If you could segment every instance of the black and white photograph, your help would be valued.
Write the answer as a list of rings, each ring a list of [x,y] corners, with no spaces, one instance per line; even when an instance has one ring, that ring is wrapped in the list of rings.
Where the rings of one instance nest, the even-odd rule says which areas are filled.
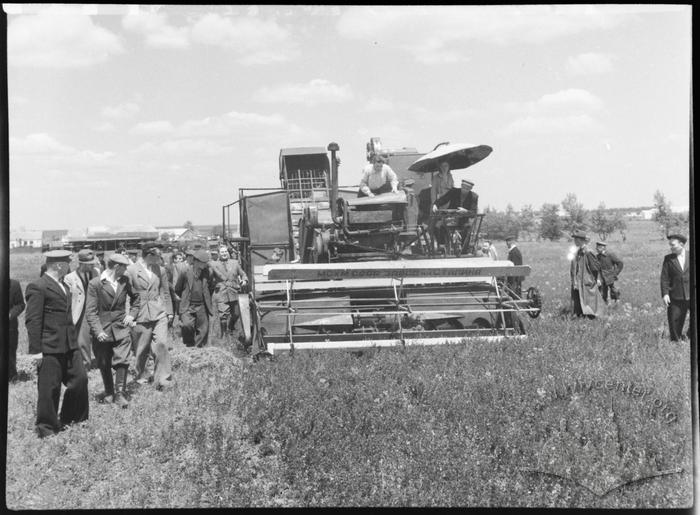
[[[6,38],[1,265],[3,297],[2,367],[6,508],[14,510],[390,507],[689,509],[695,506],[698,419],[693,171],[692,8],[690,4],[452,5],[232,5],[4,4],[1,21]]]

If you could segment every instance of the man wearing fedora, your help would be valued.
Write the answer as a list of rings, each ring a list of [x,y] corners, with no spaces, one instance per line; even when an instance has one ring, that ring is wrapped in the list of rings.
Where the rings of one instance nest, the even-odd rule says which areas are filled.
[[[604,303],[599,290],[601,283],[600,276],[600,266],[594,253],[586,245],[588,238],[586,233],[580,229],[575,229],[571,235],[573,237],[576,250],[572,258],[570,269],[571,285],[571,294],[573,306],[573,313],[578,317],[584,316],[590,319],[603,315]]]
[[[67,274],[64,279],[71,291],[73,321],[77,331],[78,344],[82,354],[84,366],[86,370],[90,370],[92,358],[92,339],[90,333],[89,326],[85,318],[86,295],[88,283],[95,277],[99,275],[98,271],[99,263],[93,250],[89,249],[81,249],[78,254],[78,268],[74,271]]]
[[[166,270],[160,266],[161,254],[157,244],[150,242],[143,245],[141,257],[134,263],[128,266],[126,274],[139,299],[139,306],[130,306],[130,314],[134,317],[136,324],[132,331],[132,347],[134,351],[136,380],[140,384],[147,384],[150,380],[146,365],[149,355],[154,357],[154,372],[152,377],[157,391],[172,386],[171,358],[168,349],[168,323],[173,315]]]
[[[606,242],[598,241],[596,243],[597,258],[600,265],[601,273],[600,271],[601,284],[600,289],[603,299],[606,304],[611,300],[617,303],[620,297],[620,293],[619,289],[615,287],[615,281],[617,281],[624,265],[623,261],[614,253],[608,251]]]
[[[174,289],[181,299],[179,311],[183,343],[189,347],[203,347],[208,343],[209,321],[212,314],[212,299],[209,287],[210,277],[210,254],[206,250],[200,249],[193,253],[193,266],[187,268],[179,277]]]
[[[37,360],[38,366],[37,380],[38,392],[36,430],[40,438],[57,433],[68,424],[87,420],[89,415],[88,381],[76,335],[76,329],[73,321],[71,291],[63,279],[70,269],[71,251],[55,250],[45,253],[47,267],[44,275],[27,286],[25,322],[27,330],[29,352]],[[59,414],[59,404],[62,384],[66,386]]]
[[[667,237],[671,252],[665,256],[663,261],[660,280],[662,298],[667,308],[667,315],[671,341],[679,341],[682,337],[682,331],[690,306],[690,298],[689,273],[691,258],[685,247],[688,238],[680,234],[672,234]]]
[[[467,180],[462,180],[460,188],[453,188],[434,202],[432,208],[433,213],[437,212],[440,207],[447,205],[447,209],[457,210],[458,212],[470,215],[464,219],[462,228],[459,232],[463,243],[471,232],[472,225],[471,221],[478,211],[478,195],[472,191],[474,183]],[[437,237],[438,242],[444,245],[447,245],[447,232],[442,220],[437,220],[434,224],[433,230]]]
[[[97,365],[101,373],[105,391],[105,398],[112,397],[113,402],[123,408],[127,408],[126,387],[127,375],[131,353],[131,345],[130,328],[135,326],[134,317],[126,312],[127,297],[133,311],[138,311],[139,299],[125,273],[131,262],[124,254],[114,252],[108,259],[106,270],[98,277],[91,280],[88,286],[86,316],[93,338],[93,349]],[[115,370],[116,382],[111,370]]]

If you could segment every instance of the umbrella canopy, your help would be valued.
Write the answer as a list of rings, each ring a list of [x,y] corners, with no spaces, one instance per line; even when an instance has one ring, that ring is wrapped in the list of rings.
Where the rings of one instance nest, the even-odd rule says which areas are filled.
[[[439,163],[446,160],[450,165],[451,170],[466,168],[480,161],[489,155],[493,150],[490,146],[484,145],[477,145],[466,143],[453,143],[441,146],[429,153],[424,155],[409,166],[408,170],[421,173],[436,172],[439,168]]]

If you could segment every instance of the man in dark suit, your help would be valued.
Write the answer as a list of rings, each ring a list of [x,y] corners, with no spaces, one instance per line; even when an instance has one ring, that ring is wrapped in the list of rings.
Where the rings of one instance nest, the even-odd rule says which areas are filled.
[[[131,349],[130,328],[135,326],[134,317],[126,312],[126,302],[128,296],[131,307],[137,312],[139,305],[139,297],[134,291],[125,273],[131,262],[124,254],[114,253],[108,257],[107,269],[99,276],[91,280],[88,286],[85,315],[93,338],[93,350],[98,367],[101,373],[105,390],[105,398],[112,396],[113,402],[123,408],[129,407],[126,396],[126,385]],[[116,390],[112,370],[113,368],[116,376]]]
[[[611,300],[616,303],[619,299],[620,294],[619,290],[614,284],[622,270],[624,265],[623,261],[615,254],[607,251],[607,243],[600,241],[596,242],[597,257],[601,270],[600,278],[602,283],[600,289],[602,297],[606,304]]]
[[[520,251],[516,244],[517,240],[516,235],[510,235],[505,239],[508,250],[507,260],[511,261],[516,266],[523,264],[522,256]],[[520,297],[522,294],[522,277],[507,277],[506,285]]]
[[[16,363],[16,355],[18,344],[18,316],[25,310],[25,302],[23,297],[20,283],[14,279],[10,279],[9,304],[9,348],[8,371],[8,380],[11,381],[15,380],[17,376]]]
[[[446,209],[452,209],[469,216],[464,218],[463,226],[460,232],[463,242],[466,236],[471,233],[471,220],[476,216],[478,209],[478,195],[472,191],[474,183],[467,180],[462,180],[460,189],[453,188],[433,203],[432,212],[437,212],[439,208],[447,205]],[[446,244],[446,239],[447,233],[442,220],[437,220],[434,225],[434,230],[439,242]]]
[[[214,290],[213,301],[217,309],[220,326],[220,337],[224,337],[229,332],[233,332],[240,314],[240,309],[238,305],[239,294],[241,287],[247,283],[248,279],[246,274],[235,255],[231,257],[228,247],[222,245],[219,250],[220,260],[209,263],[210,274]],[[274,254],[281,249],[275,249]]]
[[[68,271],[71,253],[63,250],[46,252],[46,273],[36,281],[28,285],[26,291],[26,310],[25,319],[28,336],[29,352],[39,361],[38,370],[38,394],[36,428],[38,435],[42,437],[57,433],[64,426],[71,423],[87,420],[89,414],[88,381],[78,343],[72,317],[70,289],[61,281]],[[66,387],[59,418],[58,411],[62,382]]]
[[[181,299],[179,312],[180,316],[183,342],[188,347],[202,347],[206,345],[209,331],[209,319],[212,313],[212,304],[211,293],[209,289],[209,267],[210,255],[206,250],[200,249],[193,253],[193,265],[185,270],[179,277],[174,289]]]
[[[690,253],[685,251],[686,237],[679,234],[672,234],[667,237],[671,251],[671,253],[665,256],[663,261],[660,280],[661,294],[664,302],[667,307],[667,315],[671,341],[679,341],[682,337],[682,332],[686,317],[689,311],[690,303],[689,271],[690,265]]]

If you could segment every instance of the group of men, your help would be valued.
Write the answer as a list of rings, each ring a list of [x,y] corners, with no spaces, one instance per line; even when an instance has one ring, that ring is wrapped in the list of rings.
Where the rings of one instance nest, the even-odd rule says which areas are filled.
[[[69,270],[72,254],[68,249],[45,252],[45,265],[39,278],[27,286],[24,299],[19,282],[10,280],[10,347],[9,378],[16,378],[17,318],[26,308],[25,319],[28,338],[28,349],[37,364],[38,390],[36,432],[41,437],[57,433],[68,425],[86,420],[89,415],[87,372],[93,364],[99,369],[104,387],[103,399],[124,408],[130,405],[126,387],[129,367],[133,357],[136,383],[143,385],[152,383],[158,391],[173,385],[171,360],[168,343],[168,327],[174,316],[168,270],[164,267],[160,248],[154,243],[146,243],[134,261],[119,251],[110,254],[103,269],[93,249],[83,249],[78,252],[78,267],[73,271]],[[188,251],[188,262],[176,267],[173,289],[179,300],[177,305],[182,325],[182,333],[184,345],[201,347],[207,344],[209,317],[213,314],[212,291],[218,308],[222,331],[235,329],[237,294],[247,278],[238,261],[231,258],[226,246],[219,248],[219,260],[212,263],[207,250]],[[60,397],[62,383],[66,388],[62,403]],[[152,372],[147,365],[150,356],[153,360]]]

